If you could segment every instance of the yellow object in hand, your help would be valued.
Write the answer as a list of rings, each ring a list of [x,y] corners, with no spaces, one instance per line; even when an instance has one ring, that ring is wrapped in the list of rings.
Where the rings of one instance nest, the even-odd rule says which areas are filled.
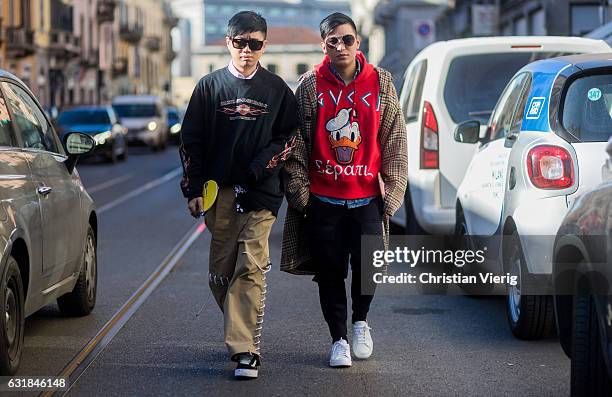
[[[208,180],[204,185],[202,194],[203,200],[203,210],[208,211],[213,205],[217,197],[218,193],[218,184],[213,180]]]

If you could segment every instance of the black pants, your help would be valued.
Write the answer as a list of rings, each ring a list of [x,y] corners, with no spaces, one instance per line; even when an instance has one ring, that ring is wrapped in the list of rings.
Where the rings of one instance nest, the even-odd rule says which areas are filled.
[[[373,240],[367,249],[382,249],[382,221],[383,203],[380,197],[373,199],[368,205],[350,209],[345,206],[326,203],[311,195],[307,211],[308,227],[311,244],[311,253],[317,264],[317,273],[314,280],[318,283],[321,308],[334,342],[342,338],[347,339],[347,302],[345,283],[348,273],[349,257],[352,273],[351,291],[352,305],[352,322],[365,321],[372,301],[375,288],[372,278],[373,270],[371,254],[362,261],[361,236],[368,235]],[[362,294],[362,282],[365,290]]]

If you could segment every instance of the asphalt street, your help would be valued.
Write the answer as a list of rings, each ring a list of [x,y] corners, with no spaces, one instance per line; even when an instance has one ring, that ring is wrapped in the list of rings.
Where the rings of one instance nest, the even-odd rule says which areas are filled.
[[[185,253],[171,272],[84,372],[67,394],[75,396],[196,395],[355,395],[478,396],[501,395],[546,396],[569,395],[570,364],[556,339],[528,342],[514,339],[506,324],[503,302],[500,298],[473,298],[457,296],[378,295],[374,301],[369,318],[375,345],[373,357],[366,361],[354,361],[351,369],[332,369],[327,366],[330,338],[319,307],[316,285],[309,277],[288,275],[278,270],[284,209],[272,231],[271,244],[274,267],[268,275],[268,290],[262,344],[263,364],[258,381],[235,381],[222,339],[222,317],[207,287],[207,269],[210,234],[206,230]],[[80,164],[79,173],[100,210],[98,253],[99,274],[97,304],[91,316],[75,319],[63,317],[54,304],[27,318],[24,356],[19,375],[57,375],[160,264],[196,222],[187,213],[185,200],[180,195],[178,169],[180,165],[176,146],[162,153],[152,153],[143,148],[131,150],[128,162],[116,164]]]

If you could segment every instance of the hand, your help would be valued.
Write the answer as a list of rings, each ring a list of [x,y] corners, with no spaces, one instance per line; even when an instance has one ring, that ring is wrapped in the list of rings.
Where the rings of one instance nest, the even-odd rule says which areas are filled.
[[[203,201],[202,197],[196,197],[198,198],[191,199],[188,203],[188,208],[190,212],[190,213],[194,218],[198,218],[202,216],[203,216],[204,212],[203,205]]]

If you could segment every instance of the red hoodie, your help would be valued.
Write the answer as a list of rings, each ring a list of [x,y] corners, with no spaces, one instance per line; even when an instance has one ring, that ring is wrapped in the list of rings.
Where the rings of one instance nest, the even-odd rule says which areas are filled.
[[[380,120],[379,85],[378,76],[373,66],[367,63],[364,55],[358,51],[357,58],[361,66],[361,70],[356,79],[347,86],[332,72],[330,59],[326,56],[322,63],[315,67],[318,108],[317,127],[314,135],[310,160],[310,191],[318,195],[341,199],[357,199],[381,195],[377,177],[381,163],[381,151],[378,133]]]

